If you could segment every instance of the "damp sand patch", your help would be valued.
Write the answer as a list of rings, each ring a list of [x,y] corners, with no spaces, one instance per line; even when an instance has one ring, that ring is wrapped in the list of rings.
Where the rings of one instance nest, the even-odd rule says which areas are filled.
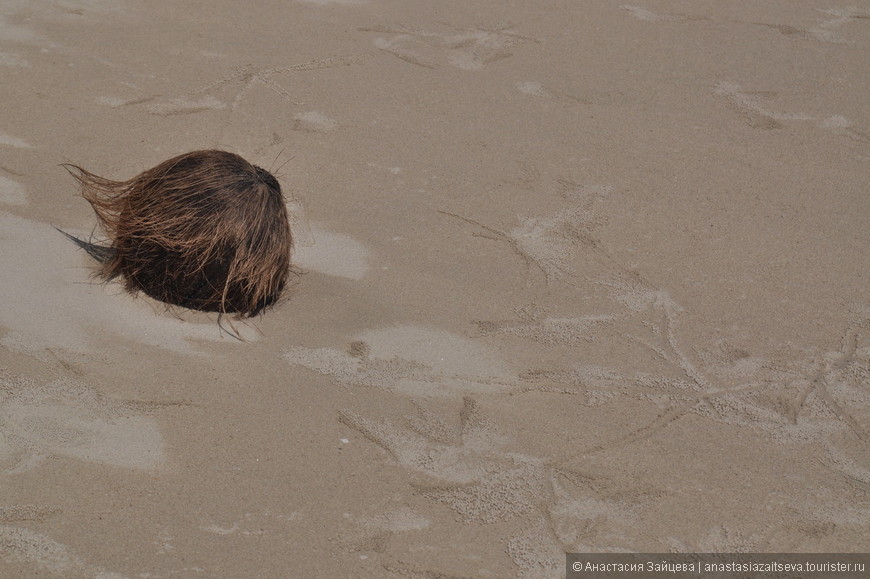
[[[341,384],[378,387],[410,395],[435,396],[506,391],[514,388],[516,378],[494,352],[478,342],[447,331],[412,325],[401,325],[389,328],[365,330],[353,338],[346,351],[330,348],[316,348],[294,347],[285,352],[284,359],[293,365],[298,365],[331,377]]]
[[[32,469],[50,456],[60,456],[124,468],[151,469],[158,467],[164,459],[164,442],[156,420],[132,405],[106,398],[90,386],[72,381],[60,380],[39,386],[14,376],[0,374],[0,456],[5,474],[15,474]]]
[[[118,284],[95,282],[91,277],[90,261],[84,253],[50,225],[0,212],[0,269],[8,274],[0,277],[0,290],[7,303],[15,306],[0,309],[0,325],[4,331],[0,336],[0,344],[10,349],[39,357],[49,350],[58,348],[80,354],[92,352],[99,336],[113,336],[181,353],[201,353],[201,342],[216,341],[232,341],[212,318],[208,323],[190,323],[160,312],[161,305],[144,297],[136,298],[126,295]],[[235,324],[246,340],[256,339],[256,332],[243,324]]]

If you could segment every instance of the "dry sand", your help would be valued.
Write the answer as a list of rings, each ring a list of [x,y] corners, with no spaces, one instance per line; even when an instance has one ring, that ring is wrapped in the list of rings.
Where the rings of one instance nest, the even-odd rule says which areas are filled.
[[[705,3],[672,0],[557,2],[347,0],[235,2],[3,0],[0,5],[0,577],[559,577],[566,551],[862,551],[870,536],[870,7],[831,0]],[[96,219],[59,163],[71,161],[108,177],[127,178],[177,153],[222,147],[278,172],[291,208],[301,274],[285,302],[249,324],[237,324],[245,343],[223,332],[210,314],[165,311],[159,303],[92,282],[89,258],[51,227],[89,235]]]

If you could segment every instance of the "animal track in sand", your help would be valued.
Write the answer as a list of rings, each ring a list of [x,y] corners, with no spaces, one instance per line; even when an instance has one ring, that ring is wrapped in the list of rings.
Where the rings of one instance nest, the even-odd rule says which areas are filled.
[[[167,116],[191,114],[207,111],[224,109],[227,105],[213,96],[209,95],[205,95],[198,98],[177,97],[173,98],[147,106],[146,110],[154,115],[163,116]]]
[[[870,332],[870,313],[864,317],[859,317],[854,324],[845,331],[841,350],[836,353],[828,353],[818,364],[819,368],[811,376],[798,379],[797,384],[801,389],[788,408],[789,422],[796,425],[803,421],[801,417],[811,396],[815,396],[836,419],[846,424],[858,438],[865,442],[870,441],[867,430],[855,416],[855,411],[865,415],[870,409],[870,395],[863,386],[870,384],[870,344],[864,345]],[[823,416],[810,412],[817,420]]]
[[[721,81],[717,84],[713,94],[727,98],[731,108],[743,116],[748,124],[754,128],[773,129],[782,128],[782,121],[803,121],[814,120],[811,116],[801,113],[780,113],[768,110],[761,103],[762,98],[774,96],[770,93],[749,93],[742,91],[741,87],[734,83]]]
[[[856,314],[856,321],[845,333],[843,350],[839,353],[824,355],[822,364],[798,361],[797,368],[790,368],[789,364],[754,358],[750,354],[727,352],[707,356],[706,367],[695,361],[680,342],[678,325],[685,312],[666,292],[647,287],[637,280],[617,277],[600,283],[613,291],[613,299],[629,307],[629,314],[613,317],[608,341],[640,349],[631,359],[631,365],[642,359],[643,351],[653,356],[646,371],[621,370],[618,363],[606,368],[580,365],[565,371],[530,371],[521,375],[536,384],[551,382],[562,384],[585,396],[587,405],[609,403],[617,396],[628,396],[653,402],[662,409],[655,419],[609,441],[573,451],[572,461],[584,456],[646,439],[692,412],[723,423],[762,429],[778,441],[825,441],[829,435],[847,430],[860,440],[867,440],[867,433],[862,424],[870,408],[870,395],[861,389],[861,382],[870,378],[870,346],[859,347],[861,340],[867,340],[870,317]],[[808,369],[820,365],[811,375]]]
[[[723,363],[719,376],[731,376],[737,384],[719,385],[706,369],[683,352],[677,324],[685,312],[666,292],[646,287],[634,280],[615,278],[602,283],[631,314],[613,320],[618,326],[613,334],[649,352],[669,371],[626,372],[619,369],[579,366],[575,372],[542,374],[528,377],[539,384],[559,382],[582,392],[634,397],[666,406],[660,417],[606,443],[578,449],[570,440],[561,443],[572,451],[545,460],[510,450],[511,440],[500,434],[476,397],[465,396],[456,420],[423,406],[400,420],[373,420],[351,410],[341,411],[339,420],[385,451],[392,461],[421,479],[410,484],[414,495],[451,508],[465,525],[506,523],[519,518],[531,522],[525,531],[510,535],[504,546],[523,575],[552,565],[554,552],[632,549],[632,529],[638,520],[641,488],[616,488],[613,482],[590,477],[575,470],[578,459],[645,439],[691,412],[724,422],[761,428],[779,438],[794,442],[809,438],[829,445],[830,468],[844,474],[857,485],[867,485],[868,474],[858,461],[816,435],[851,428],[824,407],[804,407],[796,433],[790,431],[785,415],[764,397],[772,386],[781,383],[790,374],[767,361],[755,362],[748,353],[724,346],[721,353],[704,359]],[[853,413],[864,412],[855,422],[865,421],[869,396],[859,388],[870,376],[870,349],[857,332],[868,325],[857,312],[856,327],[847,331],[842,353],[828,356],[821,370],[827,383],[806,384],[815,390],[833,383],[841,408],[848,399]],[[390,552],[387,533],[371,532],[354,545],[357,551],[372,551],[382,557],[385,568],[420,569],[404,555]],[[744,544],[742,538],[714,532],[700,543]],[[825,505],[807,505],[807,516],[822,516]],[[366,351],[365,343],[356,343],[356,354]],[[647,335],[637,333],[637,326],[647,329]],[[852,381],[847,389],[842,388],[844,380]],[[680,542],[673,538],[672,547],[679,548]],[[773,400],[781,394],[773,387]]]
[[[764,99],[772,97],[776,93],[762,92],[744,92],[737,83],[721,81],[716,86],[713,94],[728,99],[728,106],[742,117],[753,128],[769,130],[782,128],[784,122],[793,121],[814,122],[816,126],[823,129],[859,142],[870,142],[870,136],[864,132],[855,128],[852,122],[841,115],[832,115],[821,119],[802,113],[782,113],[769,110],[761,103]]]
[[[856,21],[870,19],[870,10],[863,9],[855,6],[841,8],[817,9],[815,10],[824,15],[819,22],[811,26],[803,28],[784,24],[761,22],[750,22],[753,24],[767,27],[776,30],[782,34],[793,38],[811,40],[828,43],[841,44],[851,44],[839,31],[845,26]],[[711,21],[709,17],[683,15],[675,13],[671,14],[659,14],[640,6],[632,5],[624,5],[620,7],[639,20],[658,23],[669,22],[678,23],[692,21]],[[730,22],[745,23],[742,21],[736,20]]]
[[[596,285],[605,289],[609,298],[624,307],[624,311],[571,317],[554,316],[534,306],[517,309],[520,321],[476,321],[481,335],[511,334],[538,342],[571,346],[593,341],[592,330],[600,333],[608,342],[635,353],[626,362],[632,369],[624,370],[618,359],[609,367],[578,365],[572,369],[559,371],[531,369],[520,373],[521,379],[533,385],[532,390],[573,392],[584,396],[587,404],[605,404],[622,395],[654,402],[662,409],[657,418],[605,443],[592,445],[574,456],[581,456],[644,440],[692,412],[722,422],[759,428],[782,440],[817,439],[846,428],[862,441],[868,437],[862,416],[870,409],[870,396],[861,393],[859,376],[866,376],[870,349],[862,346],[870,314],[857,312],[854,324],[847,330],[842,353],[826,355],[829,361],[812,371],[813,363],[774,362],[744,354],[707,356],[706,364],[695,359],[681,341],[677,327],[687,314],[670,295],[619,263],[593,238],[590,224],[595,222],[595,204],[611,190],[603,186],[582,187],[567,181],[560,181],[561,197],[579,205],[559,210],[547,219],[534,218],[523,221],[528,226],[506,233],[454,214],[447,214],[478,227],[477,236],[503,242],[546,274],[548,281],[570,283],[573,270],[569,265],[577,258],[593,259],[611,272]],[[636,365],[646,358],[647,368],[638,372]],[[515,388],[509,394],[523,391]]]
[[[828,16],[821,22],[808,29],[808,33],[810,37],[818,41],[834,43],[848,43],[838,31],[841,27],[854,21],[870,19],[870,10],[853,7],[825,9],[817,9],[817,11]]]
[[[513,231],[506,233],[459,215],[447,214],[475,227],[474,236],[504,242],[561,288],[573,286],[573,265],[596,260],[606,271],[589,289],[617,305],[599,315],[559,316],[534,304],[516,309],[518,319],[476,322],[480,335],[491,337],[508,334],[545,344],[578,349],[577,363],[565,370],[531,369],[505,381],[505,389],[477,391],[454,389],[465,394],[457,421],[424,407],[400,419],[371,419],[349,409],[339,413],[339,420],[385,451],[392,463],[414,475],[413,495],[450,508],[464,525],[508,525],[522,519],[523,531],[506,531],[505,548],[522,574],[559,572],[552,562],[567,551],[635,549],[633,530],[647,501],[625,499],[645,490],[634,487],[604,492],[602,482],[577,471],[578,465],[595,455],[650,439],[691,413],[727,425],[745,426],[768,433],[773,440],[796,444],[810,442],[823,448],[821,462],[861,492],[870,477],[853,446],[866,443],[865,425],[870,413],[870,343],[870,308],[856,309],[840,352],[797,355],[789,346],[773,359],[763,358],[721,339],[714,348],[705,350],[687,345],[680,329],[690,316],[675,299],[614,259],[593,236],[598,202],[612,190],[605,186],[582,186],[560,179],[557,190],[569,206],[552,213],[536,244],[523,243]],[[569,400],[604,407],[626,397],[650,403],[659,409],[655,418],[635,423],[608,439],[563,439],[558,442],[565,450],[544,459],[510,450],[512,441],[498,432],[494,421],[483,412],[483,401],[523,395],[530,390],[578,395]],[[383,346],[375,357],[367,340],[359,335],[347,354],[324,349],[318,362],[309,351],[290,352],[296,362],[350,384],[382,385],[395,392],[402,378],[424,383],[428,388],[403,390],[408,394],[423,394],[447,378],[433,362],[445,346],[430,341],[427,360]],[[387,568],[421,572],[421,566],[407,562],[407,556],[393,553],[383,534],[373,533],[369,545]],[[865,521],[845,505],[826,499],[804,507],[806,518],[841,516],[851,523]],[[593,339],[623,354],[598,365],[580,363],[580,352]],[[754,536],[746,540],[714,529],[698,545],[756,545]],[[451,404],[451,398],[429,398],[427,404]],[[398,333],[391,338],[394,344],[405,343]],[[684,544],[671,537],[673,548]],[[433,575],[441,569],[425,569]]]
[[[827,16],[821,18],[820,22],[808,27],[802,27],[786,24],[763,22],[752,22],[752,24],[767,27],[793,39],[804,40],[847,45],[852,43],[843,36],[841,29],[847,24],[864,19],[870,19],[870,11],[853,6],[845,8],[816,9],[816,11]]]
[[[421,407],[417,414],[407,419],[408,428],[400,428],[387,421],[376,421],[365,418],[350,410],[340,412],[339,420],[385,450],[402,466],[447,483],[463,485],[484,478],[496,469],[495,464],[502,466],[498,470],[512,471],[524,462],[521,458],[513,458],[498,451],[503,439],[493,431],[476,400],[465,396],[459,415],[459,428],[452,428],[436,414]],[[479,513],[480,517],[493,518],[493,514]],[[493,509],[509,508],[501,505],[493,505]]]
[[[246,95],[254,85],[259,84],[269,88],[283,100],[291,104],[300,105],[287,90],[276,82],[273,77],[290,72],[299,72],[348,66],[359,64],[365,58],[360,56],[348,56],[321,59],[282,67],[260,68],[249,65],[234,67],[232,73],[214,82],[194,90],[184,96],[193,97],[208,95],[226,86],[236,86],[235,93],[229,107],[230,111],[235,111]]]
[[[444,63],[465,70],[478,70],[489,64],[512,56],[510,49],[527,42],[538,42],[537,39],[518,34],[510,24],[494,28],[462,28],[448,27],[450,31],[430,32],[403,27],[396,29],[387,27],[359,28],[360,32],[371,32],[389,35],[389,37],[379,36],[374,39],[374,45],[381,50],[415,66],[433,69],[440,66]]]
[[[347,409],[339,414],[340,421],[383,449],[399,466],[415,473],[423,481],[410,483],[414,493],[432,502],[446,505],[456,513],[464,524],[493,524],[518,520],[533,521],[540,532],[532,535],[523,532],[509,539],[505,545],[514,562],[522,569],[530,569],[541,561],[530,561],[531,553],[562,553],[588,547],[585,542],[605,535],[611,537],[628,533],[636,517],[630,497],[636,488],[626,493],[611,482],[569,470],[552,467],[548,461],[507,450],[509,439],[498,432],[475,398],[465,397],[458,412],[458,420],[446,420],[437,413],[419,406],[417,413],[404,418],[405,426],[398,426],[387,420],[371,420]],[[547,560],[547,566],[555,565],[556,558]],[[401,561],[405,556],[394,556],[394,560]],[[380,553],[386,551],[381,543]]]
[[[288,73],[309,71],[355,65],[363,61],[366,56],[347,56],[320,59],[298,64],[278,67],[260,68],[250,64],[231,67],[231,73],[211,83],[177,96],[156,96],[140,97],[128,100],[109,96],[98,97],[98,101],[113,108],[144,104],[149,113],[160,116],[169,116],[191,114],[213,110],[227,110],[231,113],[236,111],[253,87],[257,85],[266,87],[286,103],[298,106],[303,104],[295,99],[290,91],[276,81],[274,77]]]
[[[565,179],[558,179],[556,186],[557,192],[564,198],[571,202],[570,206],[547,216],[523,218],[520,225],[508,231],[502,231],[470,218],[446,211],[439,211],[444,215],[460,220],[479,229],[471,235],[504,243],[523,259],[529,267],[535,267],[543,273],[547,282],[563,280],[575,276],[575,271],[569,263],[576,247],[590,248],[599,260],[614,263],[613,258],[599,247],[598,241],[591,233],[602,223],[602,219],[595,210],[595,206],[612,191],[612,187],[598,184],[580,185]]]

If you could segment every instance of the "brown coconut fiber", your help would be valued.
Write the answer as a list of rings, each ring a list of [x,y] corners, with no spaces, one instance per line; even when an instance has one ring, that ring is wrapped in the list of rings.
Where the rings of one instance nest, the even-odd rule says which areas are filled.
[[[80,184],[82,196],[90,203],[111,243],[110,247],[101,247],[75,240],[101,263],[97,275],[106,281],[122,277],[126,288],[130,293],[142,292],[167,304],[205,311],[237,314],[239,318],[255,316],[278,300],[288,280],[292,240],[285,203],[279,183],[272,174],[232,153],[218,150],[200,150],[174,157],[126,181],[114,181],[96,175],[75,165],[64,165]]]

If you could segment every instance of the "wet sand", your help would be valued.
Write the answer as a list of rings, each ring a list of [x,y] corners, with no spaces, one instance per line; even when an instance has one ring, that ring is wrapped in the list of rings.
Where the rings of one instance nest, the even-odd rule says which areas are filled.
[[[870,9],[813,0],[701,5],[681,1],[545,3],[383,1],[191,2],[181,15],[177,3],[69,0],[55,3],[0,3],[0,484],[0,577],[559,577],[566,552],[677,551],[852,552],[866,550],[870,524],[870,207],[866,195],[870,176]],[[90,258],[53,228],[99,238],[93,214],[60,164],[71,161],[106,177],[127,178],[178,153],[212,147],[231,150],[277,173],[291,210],[299,274],[285,301],[255,321],[219,323],[214,315],[178,310],[94,281]]]

